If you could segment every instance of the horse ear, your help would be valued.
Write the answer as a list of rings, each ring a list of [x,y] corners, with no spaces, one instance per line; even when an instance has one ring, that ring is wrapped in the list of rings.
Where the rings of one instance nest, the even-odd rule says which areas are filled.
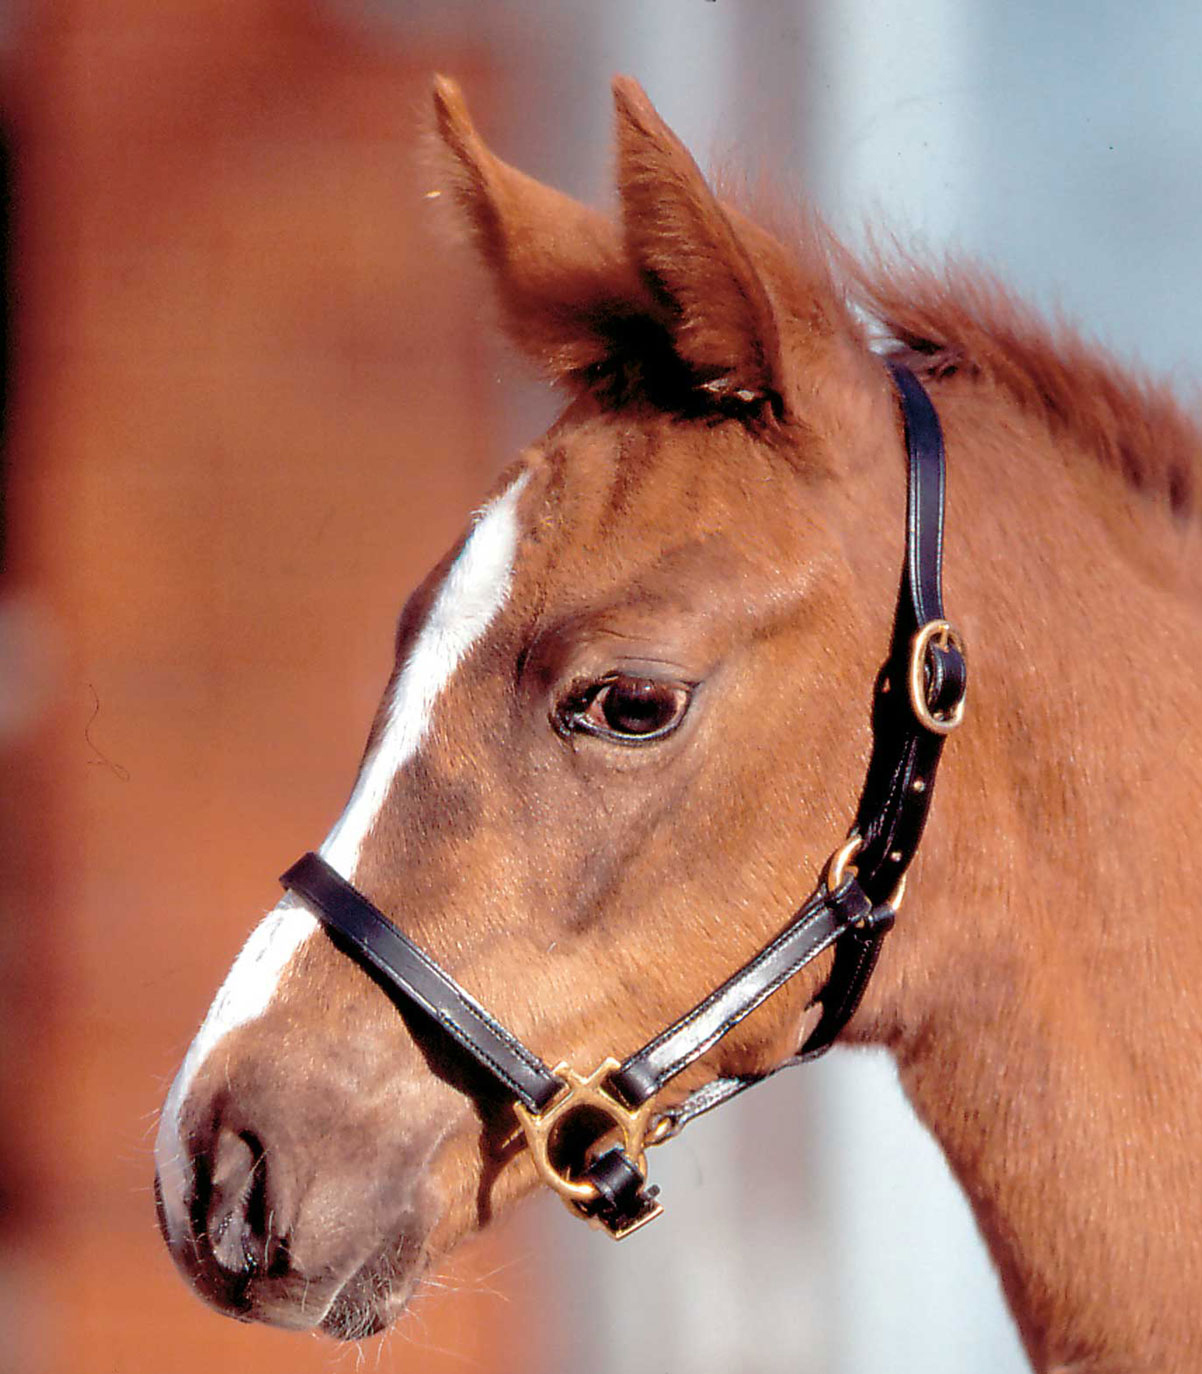
[[[600,213],[518,171],[494,155],[476,132],[458,84],[441,75],[435,79],[433,98],[439,136],[449,153],[450,188],[472,231],[497,290],[506,326],[514,342],[561,381],[587,377],[609,366],[622,325],[646,312],[651,303],[616,226]]]
[[[777,317],[769,292],[746,246],[684,145],[664,122],[638,83],[629,77],[617,77],[613,85],[617,119],[618,181],[627,247],[646,284],[668,319],[677,355],[701,380],[701,385],[717,397],[780,403],[783,387]]]

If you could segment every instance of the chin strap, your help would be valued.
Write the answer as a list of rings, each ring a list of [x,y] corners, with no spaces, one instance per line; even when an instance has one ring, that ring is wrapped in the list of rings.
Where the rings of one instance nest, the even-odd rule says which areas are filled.
[[[888,360],[903,414],[908,462],[906,549],[888,657],[877,676],[873,707],[873,745],[854,829],[832,857],[817,889],[773,940],[706,998],[626,1060],[608,1059],[585,1077],[561,1063],[551,1069],[320,856],[309,852],[282,876],[282,884],[311,903],[339,948],[373,971],[398,1003],[418,1007],[464,1051],[512,1102],[540,1177],[575,1211],[619,1239],[659,1216],[658,1190],[647,1184],[645,1150],[677,1134],[687,1123],[784,1067],[809,1061],[829,1048],[854,1014],[904,893],[905,875],[922,836],[945,738],[962,720],[966,679],[963,641],[944,617],[941,594],[944,452],[938,416],[921,382],[902,364]],[[764,1075],[714,1079],[658,1113],[652,1109],[661,1090],[806,965],[832,947],[835,963],[821,995],[821,1018],[796,1055]]]

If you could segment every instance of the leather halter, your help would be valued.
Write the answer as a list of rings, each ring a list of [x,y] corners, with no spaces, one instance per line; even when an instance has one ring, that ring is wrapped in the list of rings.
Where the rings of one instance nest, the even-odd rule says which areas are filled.
[[[877,678],[872,714],[873,746],[853,830],[832,858],[816,890],[773,940],[695,1007],[625,1060],[609,1059],[585,1077],[560,1064],[552,1070],[317,854],[307,853],[280,881],[312,904],[342,950],[375,972],[391,994],[425,1013],[470,1056],[489,1081],[511,1099],[540,1175],[576,1212],[620,1239],[662,1211],[646,1179],[645,1148],[673,1136],[690,1120],[768,1075],[714,1079],[671,1106],[653,1110],[659,1092],[795,974],[828,948],[834,948],[833,970],[821,994],[822,1018],[796,1055],[777,1068],[812,1059],[830,1047],[858,1006],[901,899],[906,872],[921,839],[945,737],[961,720],[967,682],[962,639],[944,617],[941,594],[944,455],[940,422],[931,400],[915,375],[897,361],[887,360],[900,400],[909,462],[906,549],[889,652]],[[572,1147],[583,1132],[593,1145]],[[563,1129],[574,1116],[576,1133]]]

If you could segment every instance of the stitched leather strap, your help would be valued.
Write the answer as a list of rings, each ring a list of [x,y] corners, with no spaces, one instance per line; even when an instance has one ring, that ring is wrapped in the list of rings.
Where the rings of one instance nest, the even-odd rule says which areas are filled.
[[[631,1107],[641,1105],[733,1028],[782,985],[858,923],[871,920],[872,906],[855,878],[848,878],[834,895],[820,887],[780,935],[709,996],[636,1053],[628,1057],[608,1082]]]
[[[946,736],[931,729],[915,714],[908,685],[915,636],[922,627],[943,619],[942,582],[945,458],[939,417],[924,387],[907,367],[893,360],[886,360],[897,390],[903,418],[907,456],[907,504],[906,547],[889,653],[877,677],[873,707],[873,746],[854,829],[864,841],[855,861],[858,879],[874,903],[885,903],[902,881],[918,848],[934,793],[935,776]],[[855,1012],[877,962],[888,925],[852,933],[837,946],[834,966],[823,994],[823,1017],[798,1057],[810,1061],[828,1050]],[[963,700],[967,679],[966,662],[955,644],[930,643],[923,666],[925,701],[931,714],[945,714]]]
[[[281,876],[281,884],[307,898],[336,938],[349,945],[353,956],[377,970],[391,987],[421,1008],[510,1093],[535,1112],[543,1110],[565,1085],[533,1052],[489,1015],[457,982],[319,856],[310,851]]]
[[[924,625],[944,619],[941,587],[945,464],[941,429],[935,408],[917,377],[899,362],[887,362],[901,401],[908,461],[906,549],[889,653],[877,679],[873,708],[873,748],[857,812],[856,827],[864,842],[856,861],[859,880],[874,902],[882,902],[897,886],[915,855],[933,796],[935,773],[946,736],[929,729],[915,714],[907,688],[914,637]],[[932,713],[944,713],[963,698],[967,676],[965,660],[955,645],[931,642],[924,660],[925,698]]]

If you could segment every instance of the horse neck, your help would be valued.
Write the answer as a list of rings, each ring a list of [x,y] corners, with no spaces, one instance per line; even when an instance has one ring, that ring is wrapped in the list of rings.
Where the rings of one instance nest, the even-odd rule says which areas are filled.
[[[1202,1259],[1197,1241],[1202,1193],[1202,1075],[1199,1064],[1202,939],[1191,909],[1202,884],[1202,752],[1192,725],[1202,704],[1196,555],[1191,572],[1185,547],[1191,535],[1079,454],[1071,462],[1034,423],[963,388],[938,397],[948,439],[947,603],[970,643],[970,717],[946,753],[937,796],[906,904],[853,1034],[893,1047],[904,1087],[968,1193],[1037,1369],[1160,1371],[1202,1367]]]

